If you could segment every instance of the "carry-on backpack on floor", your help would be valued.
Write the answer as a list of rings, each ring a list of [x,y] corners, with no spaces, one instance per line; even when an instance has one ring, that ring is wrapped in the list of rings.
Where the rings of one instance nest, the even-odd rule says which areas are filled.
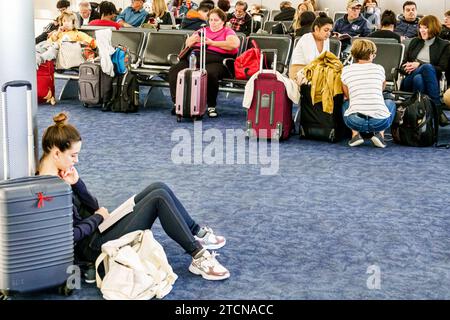
[[[112,85],[112,97],[108,105],[112,112],[124,112],[126,113],[137,112],[139,107],[139,85],[137,79],[135,75],[128,71],[124,75],[118,74],[113,78]]]
[[[207,99],[207,72],[205,68],[206,62],[206,55],[205,32],[204,28],[200,30],[200,66],[199,70],[189,69],[191,68],[184,69],[179,72],[177,77],[176,92],[176,109],[177,121],[180,122],[183,117],[195,119],[202,118],[206,111]]]
[[[80,65],[79,70],[79,99],[86,108],[90,105],[96,105],[105,103],[111,100],[112,92],[112,82],[113,78],[103,72],[102,73],[100,62],[96,61],[93,62],[89,61]]]
[[[288,139],[293,128],[292,109],[292,102],[289,98],[284,83],[278,80],[276,72],[277,50],[261,50],[260,68],[260,72],[254,81],[254,89],[252,102],[247,114],[247,135],[252,137],[254,133],[258,138],[275,139]],[[274,52],[274,64],[273,71],[263,70],[263,56],[265,52]]]
[[[399,97],[405,99],[397,105],[397,113],[391,127],[391,131],[394,142],[399,144],[417,147],[422,147],[431,146],[437,142],[438,136],[438,130],[439,126],[438,113],[434,104],[428,96],[418,92],[411,95],[407,93]]]
[[[70,291],[65,285],[68,277],[67,268],[73,265],[73,241],[72,192],[70,186],[57,176],[34,176],[34,149],[32,124],[31,83],[22,81],[6,82],[2,87],[2,112],[3,168],[5,180],[0,182],[0,295],[4,300],[10,294],[16,292],[25,292],[60,286],[67,295]],[[27,150],[23,150],[24,155],[28,152],[28,177],[8,180],[10,162],[8,151],[6,108],[6,92],[8,87],[21,87],[27,85],[29,98],[27,108],[28,118],[27,124],[29,137]]]
[[[41,63],[37,71],[37,91],[38,103],[48,103],[55,104],[55,86],[54,77],[55,69],[54,62],[55,61],[52,60]]]
[[[343,120],[342,110],[343,100],[343,95],[341,94],[335,95],[333,101],[334,105],[332,113],[324,112],[322,102],[319,102],[313,105],[311,95],[311,85],[302,85],[300,91],[301,91],[300,110],[300,138],[304,138],[332,142],[337,142],[346,137],[349,137],[351,132],[345,124]]]

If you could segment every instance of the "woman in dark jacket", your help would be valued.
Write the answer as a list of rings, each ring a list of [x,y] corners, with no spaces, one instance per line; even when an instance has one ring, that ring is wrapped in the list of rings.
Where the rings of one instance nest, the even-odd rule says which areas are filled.
[[[450,54],[450,48],[448,42],[438,37],[441,30],[441,26],[437,17],[429,15],[422,18],[419,22],[419,35],[411,41],[402,64],[402,73],[406,75],[401,84],[401,90],[413,92],[419,91],[428,95],[433,101],[439,109],[441,108],[440,91],[439,81],[443,73],[447,71]],[[449,123],[445,116],[441,111],[440,122],[441,126]]]
[[[101,246],[108,241],[116,239],[132,231],[150,229],[157,218],[168,235],[179,244],[188,253],[193,257],[189,270],[193,273],[199,275],[208,280],[223,280],[230,276],[230,272],[216,260],[215,255],[210,253],[207,249],[217,249],[225,245],[226,241],[224,237],[215,235],[212,229],[208,227],[200,227],[192,218],[170,188],[163,183],[154,183],[134,196],[134,204],[132,211],[118,221],[102,234],[97,227],[106,219],[110,218],[108,210],[100,206],[97,200],[89,191],[79,175],[75,166],[78,162],[78,155],[81,149],[82,141],[81,135],[75,127],[68,123],[68,116],[63,112],[53,117],[54,124],[48,127],[43,134],[42,143],[43,155],[39,163],[38,170],[38,175],[51,175],[58,176],[72,186],[73,206],[73,237],[75,245],[74,249],[77,260],[94,262],[101,252]],[[85,278],[86,282],[95,282],[95,277],[91,278]],[[91,276],[92,272],[86,274]]]
[[[172,18],[168,9],[167,5],[164,0],[153,0],[152,5],[152,13],[148,15],[147,23],[161,25],[171,25],[175,23],[172,19]]]

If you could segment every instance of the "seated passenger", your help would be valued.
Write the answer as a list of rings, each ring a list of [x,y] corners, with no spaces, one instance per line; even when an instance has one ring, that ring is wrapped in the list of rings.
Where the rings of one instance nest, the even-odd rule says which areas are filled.
[[[304,0],[303,2],[299,4],[297,8],[297,12],[300,14],[306,11],[310,11],[314,12],[315,10],[315,0]]]
[[[209,26],[205,28],[206,32],[206,43],[207,47],[206,54],[207,86],[207,95],[208,117],[217,117],[216,102],[219,89],[219,81],[228,73],[223,64],[223,60],[230,57],[234,58],[238,52],[240,41],[233,30],[225,26],[226,16],[224,12],[219,8],[215,8],[209,12]],[[171,67],[169,71],[169,78],[170,90],[173,103],[176,101],[176,89],[178,72],[189,67],[189,53],[177,64]],[[199,64],[199,51],[200,37],[197,31],[186,39],[186,46],[192,48],[191,52],[197,56],[197,67]],[[175,106],[172,110],[172,114],[175,114]]]
[[[403,60],[401,72],[406,75],[401,84],[401,90],[412,92],[421,92],[427,94],[440,110],[441,106],[439,81],[443,73],[447,71],[450,54],[450,50],[449,43],[438,36],[441,30],[441,26],[437,17],[429,15],[422,18],[419,22],[419,36],[413,39],[410,44]],[[448,125],[448,120],[441,111],[440,116],[440,125]]]
[[[148,14],[144,8],[144,4],[146,0],[132,0],[131,6],[126,8],[119,14],[117,18],[117,22],[123,27],[139,27],[147,20]]]
[[[231,3],[230,0],[218,0],[217,3],[217,7],[219,8],[227,14],[228,14],[229,11],[231,7]]]
[[[200,3],[199,7],[197,10],[193,9],[189,10],[185,17],[183,19],[181,23],[181,29],[192,30],[196,30],[200,29],[203,25],[207,25],[208,15],[209,11],[213,9],[214,7],[211,8],[211,6],[207,4]]]
[[[170,11],[173,12],[175,17],[182,18],[186,15],[189,10],[193,9],[197,9],[198,8],[198,4],[191,0],[173,0],[170,5],[169,8]]]
[[[176,22],[173,21],[169,11],[167,5],[164,0],[153,0],[152,3],[152,13],[148,15],[148,17],[146,21],[147,23],[151,23],[152,19],[157,25],[172,25]]]
[[[312,11],[305,11],[301,13],[299,17],[296,16],[292,25],[292,30],[290,31],[294,32],[295,36],[296,37],[300,37],[312,31],[312,25],[316,17],[315,13]]]
[[[364,2],[362,8],[362,15],[369,23],[370,27],[372,30],[379,29],[381,26],[381,10],[378,6],[378,4],[376,0],[364,0]]]
[[[359,0],[347,0],[347,13],[341,18],[336,21],[333,30],[333,34],[341,40],[342,44],[342,51],[348,51],[351,45],[351,41],[350,37],[354,37],[359,36],[364,37],[368,36],[371,32],[368,21],[360,14],[362,5]],[[343,38],[344,34],[348,38]]]
[[[382,15],[381,18],[381,29],[373,32],[369,35],[369,37],[378,38],[389,38],[396,39],[400,44],[401,40],[401,36],[394,32],[395,27],[396,23],[396,16],[394,12],[390,10],[385,10]]]
[[[94,263],[101,252],[101,246],[108,241],[117,239],[128,233],[139,230],[151,229],[156,219],[158,218],[165,232],[185,250],[192,258],[189,271],[208,280],[223,280],[230,276],[230,272],[216,260],[214,252],[210,253],[207,249],[218,249],[224,246],[226,242],[224,237],[215,235],[212,229],[208,227],[200,227],[192,218],[170,188],[163,183],[157,182],[150,185],[134,197],[135,204],[133,211],[111,226],[106,232],[100,233],[98,226],[110,216],[107,209],[99,206],[98,200],[90,193],[81,178],[75,166],[78,162],[78,157],[82,143],[82,139],[77,129],[72,125],[67,123],[68,118],[65,113],[60,113],[53,118],[54,124],[48,127],[43,134],[42,143],[43,155],[39,162],[38,169],[38,175],[50,175],[59,177],[72,186],[73,208],[73,235],[75,246],[75,254],[78,260]],[[88,282],[95,282],[95,277],[91,279],[84,279]]]
[[[96,48],[96,43],[94,39],[85,33],[77,30],[76,25],[77,19],[75,14],[67,10],[60,15],[59,20],[59,24],[60,26],[57,31],[52,32],[49,36],[48,41],[50,43],[58,43],[60,46],[63,41],[79,42],[85,45],[89,46],[94,49]]]
[[[35,39],[35,44],[38,44],[42,42],[47,40],[50,33],[58,29],[59,25],[58,20],[59,16],[57,17],[56,17],[54,21],[53,21],[45,27],[43,32]],[[59,0],[56,5],[58,11],[61,13],[68,9],[70,6],[70,1],[66,0]]]
[[[90,22],[88,26],[110,26],[115,27],[116,30],[118,30],[122,27],[119,23],[115,22],[117,15],[117,10],[114,4],[114,3],[108,1],[104,1],[100,3],[99,7],[101,18],[102,19],[97,19]]]
[[[312,25],[312,32],[303,35],[297,43],[292,53],[291,64],[289,68],[289,77],[299,83],[297,84],[302,84],[304,77],[298,72],[304,67],[309,64],[321,54],[326,51],[330,51],[330,40],[329,40],[333,26],[333,20],[327,16],[324,12],[321,12],[317,18],[314,21]]]
[[[375,147],[384,148],[387,146],[384,140],[384,131],[390,127],[396,114],[396,108],[394,100],[385,100],[383,97],[383,92],[386,83],[385,78],[385,72],[383,67],[372,62],[376,54],[376,46],[372,41],[365,39],[357,39],[352,43],[351,54],[354,60],[353,64],[344,67],[341,77],[343,85],[344,96],[349,100],[344,101],[343,108],[344,122],[352,131],[352,137],[348,144],[352,147],[359,146],[365,142],[360,133],[373,133],[371,141]]]
[[[282,1],[280,4],[280,13],[273,17],[273,21],[293,21],[296,11],[292,6],[292,3],[288,1]]]
[[[444,23],[442,26],[442,30],[439,36],[441,38],[445,40],[450,40],[450,10],[446,12],[445,11]]]
[[[252,18],[250,14],[246,12],[247,8],[247,3],[243,1],[238,0],[235,5],[235,11],[227,15],[228,23],[229,27],[236,32],[241,32],[248,36],[251,32]]]
[[[406,38],[413,38],[417,36],[418,27],[419,19],[417,16],[417,7],[415,2],[411,1],[406,1],[403,5],[403,14],[399,16],[399,20],[394,31],[400,35]]]
[[[78,22],[77,28],[87,25],[92,21],[100,18],[100,16],[98,12],[92,10],[91,6],[89,1],[84,0],[79,2],[79,11],[80,12],[76,13]]]

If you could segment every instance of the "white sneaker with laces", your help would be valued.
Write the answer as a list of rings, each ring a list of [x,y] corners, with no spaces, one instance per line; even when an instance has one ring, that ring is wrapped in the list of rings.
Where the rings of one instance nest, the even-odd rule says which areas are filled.
[[[222,280],[226,279],[230,277],[230,272],[217,261],[216,257],[218,254],[214,250],[211,254],[208,250],[204,250],[200,257],[191,259],[193,260],[189,267],[189,271],[197,275],[201,275],[204,279],[211,280]]]
[[[216,250],[223,247],[226,243],[226,241],[225,237],[215,235],[213,230],[210,227],[206,226],[200,229],[200,230],[194,238],[206,249],[212,250]]]

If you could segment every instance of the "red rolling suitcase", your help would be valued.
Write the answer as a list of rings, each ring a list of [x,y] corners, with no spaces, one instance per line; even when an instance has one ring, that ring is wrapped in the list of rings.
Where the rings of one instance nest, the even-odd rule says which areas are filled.
[[[276,69],[276,63],[274,63],[273,71],[263,70],[262,64],[264,52],[273,52],[275,56],[273,62],[277,62],[277,50],[269,49],[271,50],[261,50],[260,69],[260,73],[254,81],[254,89],[252,102],[247,114],[247,135],[250,137],[254,135],[259,138],[273,139],[277,139],[281,140],[288,139],[293,128],[292,109],[292,103],[287,94],[286,89],[282,81],[277,80]]]
[[[200,66],[199,70],[190,69],[188,68],[180,71],[177,76],[176,99],[176,113],[178,123],[184,117],[196,119],[203,117],[206,111],[207,101],[207,72],[205,68],[206,52],[205,33],[203,28],[200,33],[201,37],[200,50]]]
[[[55,91],[54,74],[55,72],[54,61],[50,60],[43,63],[39,65],[39,69],[37,71],[37,91],[38,103],[51,103],[53,106],[55,103]]]

